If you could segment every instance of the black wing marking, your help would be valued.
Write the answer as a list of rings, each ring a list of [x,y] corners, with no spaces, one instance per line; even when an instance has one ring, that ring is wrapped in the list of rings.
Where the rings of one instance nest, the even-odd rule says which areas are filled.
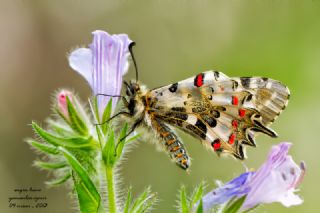
[[[276,137],[276,133],[268,127],[276,118],[287,105],[289,96],[289,89],[279,82],[271,79],[257,77],[247,78],[230,78],[220,72],[214,71],[210,71],[201,73],[196,76],[177,83],[156,89],[150,92],[150,97],[154,97],[154,103],[151,110],[157,118],[161,119],[169,124],[174,125],[202,140],[204,140],[217,151],[230,153],[241,160],[246,156],[241,144],[255,146],[254,138],[257,132],[262,132],[272,137]]]

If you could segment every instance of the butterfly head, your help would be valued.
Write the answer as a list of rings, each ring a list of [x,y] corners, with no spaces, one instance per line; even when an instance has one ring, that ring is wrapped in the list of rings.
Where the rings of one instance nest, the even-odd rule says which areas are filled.
[[[124,84],[126,85],[126,95],[130,97],[135,97],[140,90],[140,86],[137,82],[131,81],[129,83],[125,81],[124,80]]]
[[[124,82],[124,83],[126,87],[126,97],[122,99],[125,105],[128,109],[131,115],[135,115],[136,114],[139,107],[137,106],[141,106],[141,98],[140,98],[143,92],[141,91],[145,89],[143,89],[138,82],[134,81],[130,81],[129,83],[125,81]]]

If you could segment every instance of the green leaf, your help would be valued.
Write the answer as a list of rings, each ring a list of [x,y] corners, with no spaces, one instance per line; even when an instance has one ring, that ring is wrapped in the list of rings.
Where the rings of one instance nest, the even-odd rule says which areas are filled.
[[[182,185],[180,189],[180,207],[181,213],[189,213],[189,209],[188,208],[189,204],[187,198],[186,189],[184,185]]]
[[[102,146],[104,145],[102,145],[105,140],[102,134],[101,133],[101,128],[100,127],[96,125],[95,128],[96,128],[96,132],[97,134],[100,147],[102,150]]]
[[[95,186],[93,182],[86,171],[76,158],[69,152],[65,149],[61,147],[59,149],[63,154],[69,163],[73,170],[77,175],[78,176],[74,176],[75,183],[75,187],[78,195],[79,203],[81,212],[85,213],[98,212],[101,207],[100,204],[100,199],[101,201],[100,195]]]
[[[126,202],[124,208],[123,213],[129,213],[130,207],[130,205],[132,201],[132,189],[133,188],[129,187],[127,195]]]
[[[230,201],[228,203],[223,209],[222,212],[225,213],[237,213],[240,209],[246,198],[246,196],[244,196],[240,198],[235,200],[233,199]]]
[[[53,170],[63,168],[67,166],[66,162],[48,162],[36,161],[35,160],[34,165],[39,167],[43,169]]]
[[[203,213],[203,203],[201,198],[200,201],[196,211],[196,213]]]
[[[92,146],[91,140],[92,142],[92,138],[91,136],[87,138],[78,137],[72,138],[62,138],[55,136],[48,132],[43,129],[34,122],[32,122],[32,126],[34,130],[41,138],[45,140],[49,143],[56,146],[60,146],[72,148],[77,148],[88,147]]]
[[[61,177],[50,181],[47,181],[44,183],[50,186],[57,186],[62,184],[66,182],[71,176],[71,175],[68,171],[68,173]]]
[[[51,119],[48,119],[47,121],[50,127],[54,132],[63,137],[70,136],[70,135],[74,135],[74,133],[70,127],[65,124],[63,124],[60,122],[55,121]]]
[[[70,123],[72,129],[77,132],[81,135],[87,135],[88,131],[87,127],[85,123],[82,118],[81,118],[73,105],[73,104],[70,100],[68,96],[67,97],[67,106],[69,115]]]
[[[122,129],[119,135],[117,145],[117,151],[116,149],[117,156],[117,160],[120,159],[120,158],[122,154],[125,143],[126,143],[126,139],[123,139],[126,135],[127,133],[128,125],[126,122]],[[121,141],[122,138],[123,140]]]
[[[200,199],[201,201],[201,199],[203,195],[203,189],[204,183],[202,182],[199,184],[200,185],[196,187],[191,197],[190,203],[189,205],[189,209],[190,209],[194,208],[192,207],[197,204]]]
[[[102,151],[102,155],[104,163],[106,167],[113,167],[116,161],[115,146],[115,138],[114,133],[113,131],[109,131],[109,135],[108,136],[107,141]]]
[[[83,213],[93,213],[102,212],[101,210],[102,206],[100,204],[96,204],[96,203],[92,201],[92,198],[88,192],[88,189],[82,184],[75,181],[75,184],[74,184],[78,197],[79,204],[80,208],[80,211]]]
[[[31,139],[27,139],[27,144],[28,142],[31,146],[40,151],[48,154],[57,155],[59,152],[57,148],[51,145],[45,144],[46,143],[41,143]]]

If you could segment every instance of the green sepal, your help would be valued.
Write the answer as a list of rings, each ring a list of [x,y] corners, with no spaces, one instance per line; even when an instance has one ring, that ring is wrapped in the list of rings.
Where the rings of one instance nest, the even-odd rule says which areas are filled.
[[[40,151],[48,154],[55,155],[59,154],[59,153],[58,149],[54,146],[48,144],[42,143],[39,142],[32,139],[27,139],[27,144],[28,142],[31,146]]]
[[[121,130],[118,138],[116,150],[116,157],[117,159],[115,160],[119,160],[122,154],[124,146],[126,142],[126,138],[123,137],[125,137],[127,133],[128,125],[126,122],[125,124]],[[121,140],[122,139],[124,140]]]
[[[62,153],[75,173],[73,176],[75,189],[76,189],[78,197],[80,209],[82,213],[86,213],[97,212],[101,209],[101,203],[100,205],[101,198],[99,193],[93,182],[84,168],[80,163],[70,152],[65,149],[61,147],[59,147],[59,149]]]
[[[189,213],[189,207],[188,209],[189,203],[187,198],[186,189],[184,185],[183,184],[180,189],[180,207],[181,213]]]
[[[79,137],[66,138],[62,138],[55,136],[43,129],[34,122],[32,122],[32,126],[35,132],[43,139],[49,143],[56,146],[60,146],[72,148],[76,148],[89,147],[93,145],[92,141],[93,141],[92,137],[91,136],[87,138]]]
[[[101,121],[101,128],[104,134],[106,134],[108,130],[109,125],[107,121],[109,120],[111,115],[112,109],[112,99],[110,99],[105,109],[104,110]]]
[[[66,162],[48,162],[38,161],[34,161],[34,165],[43,169],[52,170],[63,168],[67,166]]]
[[[114,131],[109,131],[109,136],[108,134],[107,140],[103,148],[102,152],[102,156],[104,163],[106,167],[113,167],[116,161],[115,144],[115,138]]]
[[[222,213],[235,213],[239,212],[240,209],[246,198],[246,196],[244,196],[238,199],[231,199],[222,210]]]
[[[203,204],[202,199],[200,199],[199,204],[197,208],[196,213],[203,213]]]
[[[142,213],[150,210],[152,206],[153,205],[155,204],[157,197],[156,198],[156,193],[151,193],[150,187],[147,187],[144,192],[135,200],[132,206],[132,208],[130,212],[135,213]]]
[[[203,200],[201,199],[203,195],[203,192],[204,184],[202,181],[194,190],[190,200],[189,209],[191,209],[200,201],[198,200]]]
[[[54,179],[50,181],[47,181],[44,183],[50,186],[58,186],[64,183],[68,180],[69,180],[71,176],[70,172],[67,173],[63,176],[59,178]]]
[[[105,139],[101,132],[101,128],[98,126],[94,126],[96,127],[96,131],[98,138],[99,144],[102,150],[103,143],[105,140]]]
[[[123,211],[123,213],[129,213],[130,209],[130,207],[132,200],[132,187],[130,186],[128,190],[127,195],[126,201]]]
[[[67,106],[70,122],[70,126],[73,130],[77,132],[81,135],[87,135],[88,133],[88,129],[85,122],[83,120],[76,110],[76,109],[73,105],[68,96],[67,97]]]
[[[92,111],[93,111],[96,121],[100,124],[101,122],[100,115],[99,117],[99,112],[98,103],[97,96],[94,96],[93,99],[92,103],[90,100],[90,102]]]
[[[125,144],[127,144],[139,138],[140,136],[140,134],[137,134],[135,135],[130,138],[126,140]]]
[[[194,190],[191,196],[188,197],[187,194],[186,189],[184,185],[181,186],[180,190],[179,211],[183,213],[196,212],[203,212],[202,204],[202,200],[204,188],[204,182],[201,182]]]

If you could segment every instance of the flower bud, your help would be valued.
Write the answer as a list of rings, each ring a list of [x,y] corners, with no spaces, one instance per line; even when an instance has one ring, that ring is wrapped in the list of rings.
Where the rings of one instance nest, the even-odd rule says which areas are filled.
[[[60,90],[62,91],[58,92],[56,99],[57,99],[57,103],[58,111],[63,115],[65,119],[69,120],[69,115],[67,101],[67,96],[71,102],[73,98],[72,99],[73,93],[67,90]]]

